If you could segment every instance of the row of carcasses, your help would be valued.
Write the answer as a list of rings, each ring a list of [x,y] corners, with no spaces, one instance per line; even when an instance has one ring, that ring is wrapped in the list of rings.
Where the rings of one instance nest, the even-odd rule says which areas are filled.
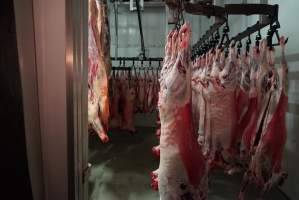
[[[267,191],[275,185],[281,184],[286,177],[286,173],[282,171],[282,157],[287,135],[285,120],[288,99],[286,95],[287,65],[285,57],[285,40],[282,36],[280,40],[281,60],[279,66],[275,66],[275,50],[268,48],[266,40],[262,41],[259,47],[252,47],[250,52],[246,52],[242,55],[237,54],[233,42],[230,46],[228,58],[220,49],[216,49],[196,59],[192,64],[192,105],[193,123],[198,135],[198,142],[209,165],[209,170],[219,167],[224,169],[229,175],[238,172],[244,172],[244,178],[240,192],[239,198],[242,199],[248,182],[252,182],[262,188],[264,192]],[[154,154],[160,157],[159,145],[152,149]],[[155,180],[152,184],[153,189],[158,189],[157,182]],[[161,133],[159,127],[156,134],[159,137]],[[157,176],[154,172],[152,175],[153,181]]]
[[[131,70],[127,71],[121,70],[113,71],[110,80],[110,108],[111,112],[110,121],[110,128],[118,128],[132,132],[135,132],[134,119],[134,113],[151,113],[156,111],[157,105],[159,88],[158,75],[158,69],[150,69],[142,68],[142,71],[135,68],[135,70]]]

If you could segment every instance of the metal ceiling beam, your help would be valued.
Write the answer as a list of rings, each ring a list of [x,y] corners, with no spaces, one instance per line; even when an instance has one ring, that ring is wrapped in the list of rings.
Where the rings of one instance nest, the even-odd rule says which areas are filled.
[[[260,30],[265,27],[271,24],[271,20],[268,18],[269,19],[265,21],[267,22],[260,23],[262,22],[258,21],[252,26],[248,27],[245,31],[241,32],[235,36],[233,37],[223,45],[226,47],[228,47],[231,42],[231,41],[235,41],[236,42],[240,41],[245,38]]]
[[[246,16],[253,15],[268,15],[271,19],[276,20],[278,16],[278,5],[259,4],[225,4],[224,8],[227,15],[248,15]]]
[[[219,6],[216,6],[211,4],[193,3],[185,3],[184,6],[184,10],[188,13],[196,15],[203,15],[208,17],[215,16],[225,18],[226,14],[226,12],[224,8]]]
[[[258,4],[228,4],[224,5],[225,15],[260,15],[265,16],[259,20],[256,24],[250,27],[249,27],[244,31],[233,37],[228,41],[224,44],[224,46],[228,46],[232,40],[237,41],[239,41],[247,37],[257,31],[273,23],[278,20],[278,13],[279,7],[278,5]],[[222,23],[214,23],[210,28],[192,48],[192,50],[195,50],[211,37],[224,23],[226,21],[222,21]],[[201,11],[201,8],[198,10]]]

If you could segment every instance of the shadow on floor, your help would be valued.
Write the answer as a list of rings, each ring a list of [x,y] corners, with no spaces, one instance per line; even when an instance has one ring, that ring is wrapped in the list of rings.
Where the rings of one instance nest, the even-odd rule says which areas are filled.
[[[92,165],[91,175],[89,179],[89,188],[90,200],[159,200],[159,194],[151,189],[150,184],[150,178],[149,173],[157,168],[159,163],[154,157],[151,152],[151,148],[158,144],[155,134],[155,128],[137,128],[138,132],[133,135],[123,131],[115,130],[109,133],[111,141],[107,144],[102,144],[97,135],[91,135],[89,144],[90,154],[90,162]],[[235,200],[237,196],[242,178],[242,175],[228,176],[220,171],[215,171],[211,177],[211,189],[208,200]],[[284,200],[284,198],[276,189],[264,196],[264,200]],[[256,200],[258,190],[251,186],[248,191],[245,200]]]
[[[93,165],[90,178],[90,200],[138,200],[149,200],[158,199],[158,193],[151,190],[150,185],[150,178],[149,173],[158,167],[158,160],[154,158],[151,152],[151,148],[155,145],[157,145],[157,140],[155,137],[155,128],[138,128],[138,132],[136,134],[132,135],[127,132],[121,131],[111,131],[109,134],[111,141],[109,144],[102,144],[96,136],[90,136],[90,162]]]

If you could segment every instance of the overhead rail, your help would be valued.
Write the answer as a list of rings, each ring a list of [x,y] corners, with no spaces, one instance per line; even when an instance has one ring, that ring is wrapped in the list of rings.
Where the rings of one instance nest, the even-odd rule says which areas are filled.
[[[185,11],[191,14],[198,15],[203,15],[208,17],[213,16],[218,17],[218,21],[215,22],[204,34],[198,41],[197,43],[192,46],[192,57],[195,57],[196,54],[201,54],[211,47],[211,46],[215,46],[215,42],[219,42],[217,37],[215,40],[215,35],[219,34],[219,28],[225,23],[226,23],[223,34],[227,38],[225,42],[221,43],[222,47],[227,48],[231,41],[240,41],[245,38],[265,27],[269,25],[271,26],[271,31],[269,31],[269,35],[268,37],[271,44],[273,34],[278,35],[277,30],[280,26],[279,26],[278,17],[279,6],[275,4],[276,5],[260,4],[226,4],[220,9],[216,6],[209,4],[203,4],[200,2],[195,4],[189,3],[185,3]],[[260,19],[257,23],[249,27],[235,36],[229,39],[228,35],[229,29],[227,21],[228,15],[243,15],[247,16],[252,15],[259,15],[264,17]],[[208,11],[204,11],[203,12],[204,8],[208,8]],[[278,24],[277,26],[272,27],[274,23]]]
[[[163,61],[163,58],[159,57],[154,57],[150,58],[152,57],[147,58],[145,57],[141,59],[139,58],[141,57],[116,57],[118,58],[114,57],[111,57],[111,60],[116,61],[124,61],[122,60],[127,61]]]

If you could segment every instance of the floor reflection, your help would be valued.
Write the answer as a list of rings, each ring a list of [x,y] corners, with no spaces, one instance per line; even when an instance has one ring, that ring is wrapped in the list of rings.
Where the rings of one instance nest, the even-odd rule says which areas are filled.
[[[155,145],[157,145],[157,140],[155,137],[155,129],[151,128],[138,128],[138,132],[134,135],[121,131],[113,131],[109,134],[111,138],[111,142],[108,144],[101,144],[101,143],[97,136],[90,136],[90,161],[93,165],[89,182],[89,188],[90,200],[159,200],[159,194],[150,188],[150,178],[149,173],[158,167],[158,160],[155,159],[151,153],[151,148]],[[211,190],[209,194],[209,200],[232,200],[236,199],[242,177],[241,175],[232,176],[228,176],[220,171],[213,172],[211,179]],[[283,196],[278,190],[274,190],[264,196],[264,200],[284,200]],[[258,190],[251,186],[248,191],[245,200],[256,200],[257,198]]]

